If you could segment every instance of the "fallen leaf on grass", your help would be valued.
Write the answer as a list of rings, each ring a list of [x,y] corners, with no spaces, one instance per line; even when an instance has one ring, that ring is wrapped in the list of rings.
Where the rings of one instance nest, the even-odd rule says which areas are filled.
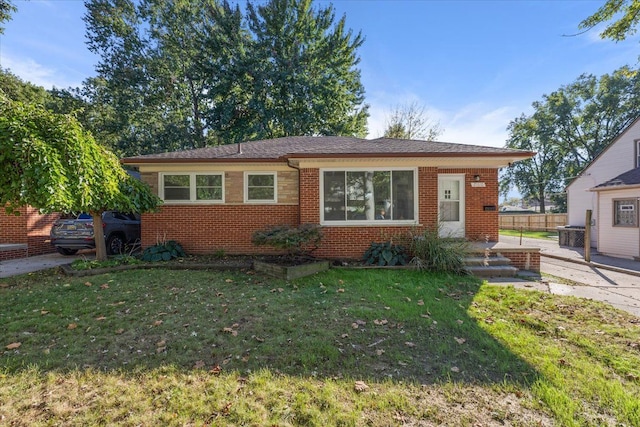
[[[341,337],[343,339],[345,339],[349,337],[349,335],[345,333],[346,334],[342,334]]]
[[[388,322],[388,320],[384,319],[378,320],[380,319],[375,319],[373,322],[374,324],[379,326],[384,325],[386,325]]]
[[[385,352],[385,350],[383,349],[378,349],[377,351],[376,349],[376,354],[379,356],[383,355]]]
[[[166,347],[157,347],[156,349],[156,353],[162,353],[166,351]]]
[[[157,343],[156,344],[157,347],[165,347],[166,345],[166,341],[164,340],[162,340]]]
[[[114,332],[118,335],[122,334],[123,332],[124,334],[124,329],[121,328],[117,330]]]
[[[454,366],[455,367],[451,367],[450,370],[453,372],[457,373],[461,370],[458,367]]]
[[[164,322],[161,320],[156,320],[153,324],[153,326],[159,326]]]
[[[422,306],[424,305],[424,301],[422,299],[418,301],[417,304],[417,305]]]
[[[212,374],[217,376],[218,375],[221,373],[222,369],[219,365],[215,365],[210,371]]]
[[[467,339],[463,338],[454,337],[454,339],[457,343],[461,345],[465,343]]]
[[[194,365],[194,369],[202,369],[205,365],[204,361],[200,360],[197,360]]]
[[[226,281],[224,282],[229,283],[233,283],[233,279],[230,279],[228,278],[224,280]]]
[[[369,387],[365,382],[361,381],[356,381],[354,385],[354,388],[356,392],[363,392],[369,389]]]
[[[41,315],[45,315],[49,313],[49,311],[43,310],[41,310]]]
[[[84,285],[88,287],[92,286],[92,283],[90,282],[85,282]]]
[[[19,348],[21,346],[21,342],[13,342],[6,346],[7,351],[8,350],[11,350]]]
[[[98,321],[106,320],[106,317],[104,316],[100,316],[94,319]]]
[[[407,342],[403,343],[406,344],[404,345],[410,348],[412,348],[416,346],[416,344],[412,342]]]
[[[337,291],[337,293],[344,293],[345,291],[345,289],[343,288],[339,288]]]
[[[238,332],[232,328],[226,327],[221,330],[226,333],[230,333],[233,336],[237,336],[238,334]]]
[[[79,326],[75,323],[70,323],[67,327],[68,330],[73,330],[77,328]]]

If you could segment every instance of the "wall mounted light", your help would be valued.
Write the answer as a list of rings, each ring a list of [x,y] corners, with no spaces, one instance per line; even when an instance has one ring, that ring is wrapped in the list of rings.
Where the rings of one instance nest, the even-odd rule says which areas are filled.
[[[481,177],[480,179],[480,175],[474,175],[474,179],[476,182],[480,181]]]

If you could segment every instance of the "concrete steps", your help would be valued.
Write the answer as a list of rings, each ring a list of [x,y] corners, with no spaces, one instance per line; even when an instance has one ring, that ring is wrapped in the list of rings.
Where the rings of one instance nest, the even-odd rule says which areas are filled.
[[[519,269],[511,265],[511,260],[499,254],[491,254],[488,256],[470,256],[464,259],[465,266],[465,270],[477,277],[515,277]]]

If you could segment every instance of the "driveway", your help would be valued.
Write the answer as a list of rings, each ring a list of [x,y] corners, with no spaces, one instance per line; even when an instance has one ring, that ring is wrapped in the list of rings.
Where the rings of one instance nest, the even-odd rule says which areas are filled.
[[[4,278],[17,275],[30,273],[60,266],[60,265],[69,264],[75,260],[84,258],[91,259],[95,258],[95,251],[80,251],[77,255],[69,256],[64,256],[58,253],[54,253],[11,260],[0,261],[0,278]]]
[[[568,295],[606,302],[620,309],[640,317],[640,262],[633,260],[604,256],[592,250],[591,263],[586,263],[583,257],[584,251],[580,248],[560,247],[556,241],[543,239],[528,239],[522,239],[522,245],[541,248],[541,267],[542,279],[533,277],[534,281],[512,282],[514,286],[539,290],[561,295]],[[500,236],[500,241],[513,245],[521,243],[519,238],[506,236]],[[500,285],[500,281],[489,281]]]

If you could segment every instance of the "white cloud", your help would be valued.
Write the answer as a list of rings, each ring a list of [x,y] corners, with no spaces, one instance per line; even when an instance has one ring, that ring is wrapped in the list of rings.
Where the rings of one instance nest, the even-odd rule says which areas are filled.
[[[77,82],[72,81],[67,78],[58,70],[44,66],[30,58],[23,58],[6,55],[3,51],[0,55],[0,63],[3,69],[8,69],[14,74],[18,76],[23,80],[31,83],[40,86],[50,89],[54,86],[58,88],[75,87],[81,85]]]
[[[497,147],[504,147],[507,137],[507,125],[522,112],[515,107],[503,106],[496,107],[483,103],[470,104],[456,111],[446,111],[431,107],[417,95],[410,93],[387,94],[377,93],[368,100],[370,105],[368,125],[369,129],[368,138],[380,138],[384,132],[387,118],[392,108],[398,105],[410,104],[414,102],[425,107],[425,112],[428,118],[440,124],[444,131],[438,139],[441,141]]]

